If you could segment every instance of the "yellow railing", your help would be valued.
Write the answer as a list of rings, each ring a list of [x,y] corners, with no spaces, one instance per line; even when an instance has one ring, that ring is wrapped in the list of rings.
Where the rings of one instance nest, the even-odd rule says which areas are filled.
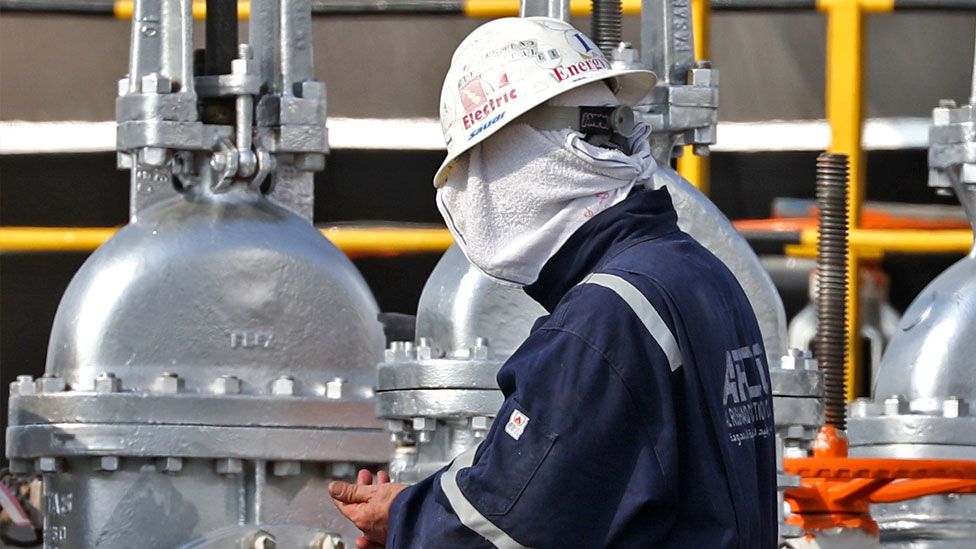
[[[432,228],[350,227],[329,227],[321,229],[322,233],[340,249],[351,257],[375,257],[431,253],[443,253],[454,241],[446,229]],[[0,227],[0,253],[59,252],[91,252],[110,238],[119,229],[107,228]]]

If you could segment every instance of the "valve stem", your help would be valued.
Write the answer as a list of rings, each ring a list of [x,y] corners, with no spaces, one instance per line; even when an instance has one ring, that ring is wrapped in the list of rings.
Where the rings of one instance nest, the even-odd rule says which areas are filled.
[[[592,8],[591,33],[593,39],[607,58],[611,59],[614,49],[621,43],[622,31],[622,0],[592,0]]]
[[[839,429],[846,429],[846,387],[845,360],[847,353],[847,321],[845,310],[848,291],[847,275],[848,263],[848,217],[849,213],[848,194],[848,157],[843,154],[823,153],[817,159],[817,181],[816,194],[819,211],[819,236],[817,262],[818,296],[817,300],[818,330],[815,342],[816,357],[824,377],[826,423]]]

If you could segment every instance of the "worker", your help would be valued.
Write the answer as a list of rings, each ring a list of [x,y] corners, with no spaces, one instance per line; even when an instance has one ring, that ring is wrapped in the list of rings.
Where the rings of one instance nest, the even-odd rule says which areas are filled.
[[[677,215],[666,188],[654,188],[648,125],[634,120],[630,109],[653,89],[655,78],[651,71],[613,68],[591,39],[561,20],[534,17],[498,19],[476,29],[456,50],[443,88],[440,115],[449,155],[434,177],[437,205],[458,245],[472,264],[499,283],[520,286],[548,311],[496,375],[504,400],[485,439],[435,474],[409,487],[361,470],[357,484],[334,481],[328,489],[340,510],[364,532],[356,547],[435,548],[474,547],[588,548],[592,547],[773,548],[777,540],[775,455],[770,384],[760,330],[745,293],[724,264],[676,226]]]

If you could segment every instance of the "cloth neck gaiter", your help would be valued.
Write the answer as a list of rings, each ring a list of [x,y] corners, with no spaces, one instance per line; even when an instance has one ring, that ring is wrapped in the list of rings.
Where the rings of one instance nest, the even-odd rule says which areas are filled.
[[[648,180],[656,169],[648,140],[650,127],[640,122],[629,137],[631,154],[592,145],[583,140],[583,135],[573,130],[539,131],[516,120],[460,158],[448,181],[437,191],[436,202],[451,232],[468,260],[487,276],[505,285],[524,286],[536,281],[543,266],[578,228],[595,215],[625,199],[637,182]],[[602,82],[580,87],[553,100],[549,104],[568,106],[617,104]]]

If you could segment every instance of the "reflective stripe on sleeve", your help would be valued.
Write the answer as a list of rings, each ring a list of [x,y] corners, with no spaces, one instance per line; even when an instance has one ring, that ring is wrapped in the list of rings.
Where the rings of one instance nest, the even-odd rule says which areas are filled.
[[[676,371],[682,364],[681,353],[675,338],[667,325],[653,306],[648,300],[638,289],[621,277],[604,273],[593,273],[586,277],[580,284],[593,284],[610,289],[623,299],[639,318],[647,330],[664,352],[667,357],[671,371]]]
[[[517,542],[485,517],[472,505],[459,489],[457,482],[457,475],[459,471],[472,465],[478,445],[457,456],[449,467],[441,476],[440,482],[442,490],[462,524],[483,537],[495,546],[501,549],[529,549]]]

